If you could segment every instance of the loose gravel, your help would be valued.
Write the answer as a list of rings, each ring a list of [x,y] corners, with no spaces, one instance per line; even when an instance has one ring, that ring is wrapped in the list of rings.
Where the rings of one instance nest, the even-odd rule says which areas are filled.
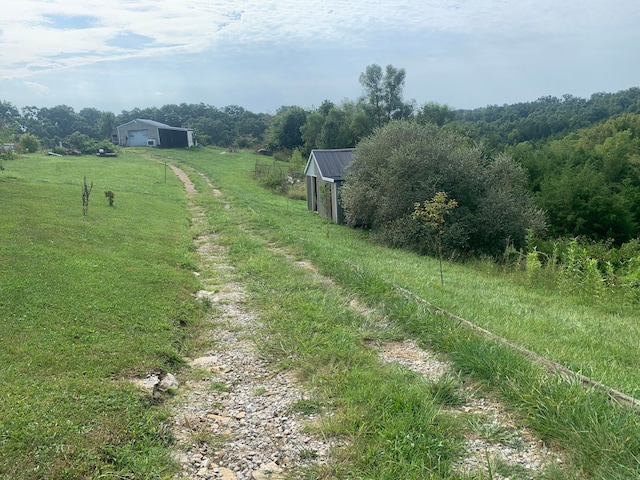
[[[311,464],[330,462],[332,449],[338,445],[311,434],[305,426],[319,421],[313,413],[305,415],[296,409],[296,403],[310,397],[288,372],[278,371],[257,353],[252,335],[260,328],[259,319],[245,308],[245,293],[242,286],[230,280],[233,267],[226,262],[224,248],[218,244],[216,236],[206,234],[196,239],[201,271],[211,273],[214,278],[200,277],[203,290],[197,292],[196,297],[212,306],[209,337],[211,348],[198,358],[187,359],[191,368],[189,378],[181,382],[178,392],[172,399],[173,417],[172,431],[178,440],[175,456],[182,469],[176,480],[195,479],[257,480],[295,478],[295,472]],[[498,402],[480,393],[478,389],[466,383],[464,394],[467,399],[463,406],[455,407],[458,414],[481,419],[467,442],[468,454],[457,466],[459,473],[487,471],[487,459],[515,467],[519,473],[511,477],[493,473],[493,479],[532,478],[549,462],[562,463],[561,454],[550,450],[528,430],[518,425]],[[450,363],[419,347],[411,341],[369,345],[378,350],[382,361],[393,362],[420,373],[428,380],[435,380],[441,376],[455,374]],[[174,171],[184,182],[189,196],[197,193],[185,173],[173,166]],[[193,225],[201,228],[206,221],[203,210],[193,207]],[[220,289],[220,284],[225,275],[230,279]],[[220,192],[209,183],[213,193],[220,197]],[[298,262],[301,268],[309,265]]]

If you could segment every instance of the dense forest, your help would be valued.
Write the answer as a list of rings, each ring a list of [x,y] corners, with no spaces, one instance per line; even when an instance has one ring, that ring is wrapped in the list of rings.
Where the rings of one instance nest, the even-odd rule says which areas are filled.
[[[494,105],[471,110],[456,110],[448,106],[431,102],[418,106],[413,102],[405,102],[402,95],[406,72],[390,65],[384,69],[377,65],[369,65],[359,78],[364,94],[356,100],[345,100],[338,104],[325,100],[317,107],[282,106],[273,114],[255,113],[235,105],[220,107],[203,104],[175,104],[124,111],[117,114],[88,107],[77,112],[66,104],[48,108],[29,106],[19,109],[7,101],[0,101],[0,140],[28,151],[43,149],[91,153],[111,139],[116,126],[137,118],[145,118],[175,126],[192,128],[200,145],[270,150],[278,159],[288,160],[292,154],[305,158],[313,148],[352,148],[377,129],[395,120],[406,120],[424,125],[433,124],[462,135],[478,146],[487,162],[504,155],[511,157],[524,168],[528,176],[528,189],[538,208],[546,213],[549,238],[578,238],[595,243],[619,246],[640,238],[640,88],[635,87],[615,93],[596,93],[587,99],[566,95],[561,98],[545,97],[529,102],[500,106]]]

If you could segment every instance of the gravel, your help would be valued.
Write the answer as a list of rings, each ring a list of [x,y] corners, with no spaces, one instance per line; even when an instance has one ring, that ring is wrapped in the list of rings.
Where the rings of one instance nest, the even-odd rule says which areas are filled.
[[[200,280],[203,288],[195,297],[214,306],[209,335],[211,349],[198,358],[187,359],[191,367],[188,380],[181,381],[176,394],[172,397],[173,419],[172,431],[178,440],[175,456],[182,469],[175,479],[209,479],[244,480],[283,479],[303,467],[330,461],[332,448],[340,445],[313,435],[304,427],[319,421],[315,414],[304,415],[296,410],[295,404],[310,397],[288,372],[279,371],[259,356],[251,337],[259,327],[259,320],[244,307],[245,295],[242,285],[230,281],[220,290],[220,279],[229,279],[234,267],[226,264],[224,248],[218,244],[216,235],[204,235],[196,239],[201,269],[204,273]],[[487,471],[487,457],[492,463],[501,462],[519,469],[518,477],[506,477],[494,472],[493,479],[532,478],[549,462],[562,463],[561,455],[550,450],[528,430],[517,424],[497,401],[481,394],[479,389],[465,383],[465,404],[454,409],[461,415],[469,415],[482,420],[475,433],[470,434],[467,443],[468,455],[457,464],[459,473]],[[411,341],[370,345],[378,349],[381,360],[396,363],[421,374],[428,379],[436,379],[442,375],[453,373],[450,363],[419,347]],[[193,207],[193,225],[202,227],[206,222],[203,210]],[[196,192],[185,173],[174,167],[175,172],[185,183],[189,196]],[[499,439],[482,432],[503,432]],[[211,272],[214,278],[206,278],[206,272]],[[312,268],[299,262],[300,267]],[[358,311],[363,307],[353,306]]]

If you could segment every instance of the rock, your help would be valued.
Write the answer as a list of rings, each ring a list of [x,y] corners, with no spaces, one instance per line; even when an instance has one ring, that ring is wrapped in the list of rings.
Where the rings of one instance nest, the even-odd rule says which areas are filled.
[[[155,386],[159,384],[160,380],[158,376],[156,375],[148,375],[148,376],[141,380],[140,383],[142,387],[150,391],[154,390]]]
[[[180,386],[175,376],[168,372],[161,380],[158,386],[158,390],[165,392],[176,389]]]
[[[261,466],[257,470],[252,473],[252,478],[255,480],[284,480],[285,477],[282,475],[283,469],[274,462],[270,462]]]
[[[222,467],[218,467],[218,478],[222,479],[223,480],[237,480],[237,477],[235,473],[231,470],[227,468]]]

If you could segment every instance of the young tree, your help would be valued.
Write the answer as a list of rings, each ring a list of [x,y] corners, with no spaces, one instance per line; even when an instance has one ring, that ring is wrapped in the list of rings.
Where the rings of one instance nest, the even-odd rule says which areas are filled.
[[[445,192],[437,192],[431,200],[426,200],[421,204],[418,202],[414,204],[414,210],[412,217],[416,220],[420,221],[428,228],[436,232],[436,240],[440,270],[441,284],[444,286],[442,260],[442,243],[441,239],[442,233],[442,229],[445,223],[445,216],[451,210],[458,206],[458,202],[453,199],[449,199]]]

